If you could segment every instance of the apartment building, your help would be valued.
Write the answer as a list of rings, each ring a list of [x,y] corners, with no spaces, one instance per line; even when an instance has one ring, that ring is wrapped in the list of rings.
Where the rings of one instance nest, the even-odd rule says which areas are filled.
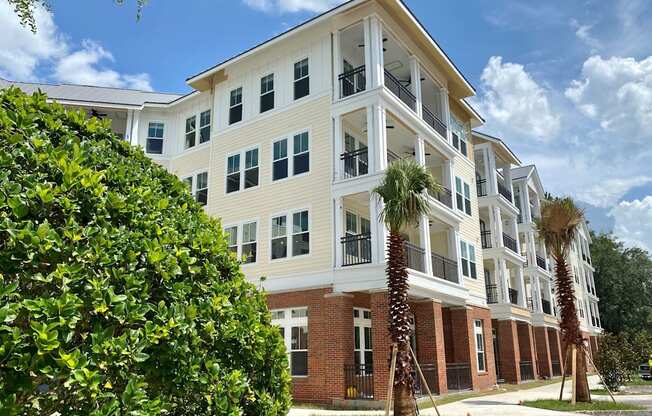
[[[432,212],[416,225],[402,229],[408,266],[413,330],[412,344],[433,393],[489,389],[500,380],[516,382],[559,374],[560,344],[548,258],[532,224],[544,192],[534,166],[524,166],[501,140],[472,130],[484,121],[464,100],[475,93],[469,83],[401,0],[351,0],[290,30],[187,79],[193,91],[185,96],[81,86],[19,84],[27,92],[41,87],[54,100],[72,108],[85,108],[90,114],[112,119],[115,132],[187,182],[191,192],[209,213],[220,217],[229,239],[229,249],[240,258],[246,278],[266,289],[274,323],[281,328],[288,353],[295,400],[334,403],[356,400],[382,401],[386,398],[390,344],[387,327],[386,242],[388,231],[378,217],[384,205],[370,191],[378,185],[389,162],[409,157],[426,167],[443,186],[443,192],[428,196]],[[599,322],[586,227],[578,238],[573,265],[585,271],[578,296],[587,336],[599,333]]]

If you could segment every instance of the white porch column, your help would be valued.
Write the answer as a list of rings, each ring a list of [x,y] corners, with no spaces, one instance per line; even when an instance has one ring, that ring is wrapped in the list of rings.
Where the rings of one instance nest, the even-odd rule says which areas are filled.
[[[133,120],[131,130],[130,144],[133,146],[138,146],[139,144],[139,126],[141,110],[134,110],[133,113]]]
[[[333,63],[332,67],[333,69],[333,100],[336,100],[340,98],[341,91],[340,90],[340,85],[338,77],[343,72],[342,68],[343,62],[341,55],[340,31],[337,30],[332,33]]]
[[[343,152],[343,139],[342,116],[338,115],[333,118],[333,162],[334,180],[338,180],[343,178],[342,172],[343,166],[340,156]]]
[[[494,206],[491,207],[490,224],[490,229],[492,233],[492,247],[499,248],[504,246],[503,235],[503,227],[500,209],[501,208]]]
[[[487,195],[495,195],[498,193],[497,182],[497,176],[495,155],[492,148],[488,147],[487,150],[487,178],[486,176],[487,184]]]
[[[335,267],[340,267],[343,263],[343,250],[341,240],[344,230],[344,219],[343,198],[339,197],[334,199],[334,228],[335,226],[334,234],[335,240],[334,244],[335,262]]]
[[[524,278],[523,271],[522,267],[516,267],[516,282],[518,293],[518,305],[524,308],[527,308],[525,288]]]
[[[504,166],[503,171],[503,177],[505,182],[505,186],[507,189],[512,195],[512,203],[513,201],[513,193],[514,195],[512,180],[512,176],[511,163],[510,165],[509,163]]]
[[[533,280],[533,285],[532,294],[534,311],[539,313],[543,312],[542,304],[541,287],[539,277],[536,273],[535,275],[530,278]]]
[[[124,140],[130,143],[131,143],[131,131],[133,120],[133,110],[128,109],[127,112],[127,118],[124,136]]]
[[[387,254],[386,245],[389,232],[386,226],[380,219],[379,215],[384,206],[384,202],[376,196],[370,193],[369,205],[369,209],[371,228],[371,236],[372,258],[372,263],[385,263]]]
[[[370,65],[366,76],[371,78],[371,88],[375,88],[384,84],[384,67],[383,34],[382,25],[379,19],[374,16],[368,17],[369,23],[369,30],[370,42],[368,42],[370,46]]]
[[[449,103],[449,96],[448,98],[449,93],[447,89],[442,87],[440,90],[441,104],[442,110],[443,120],[447,127],[447,132],[446,139],[448,143],[452,143],[451,118]]]
[[[452,203],[452,209],[455,210],[457,206],[455,191],[455,183],[454,164],[454,160],[450,159],[444,161],[443,181],[442,185],[446,187],[451,191]]]
[[[419,117],[422,117],[422,100],[421,79],[420,66],[418,61],[415,56],[410,56],[409,61],[410,66],[411,90],[412,94],[416,97],[416,112]]]
[[[462,269],[460,251],[460,237],[458,229],[451,228],[447,231],[449,258],[454,260],[457,262],[458,276],[458,283],[462,286],[464,286],[464,277],[462,273]]]
[[[419,222],[419,230],[420,242],[421,248],[425,251],[424,256],[424,270],[426,274],[431,275],[433,274],[432,264],[431,257],[431,247],[430,232],[429,219],[427,215],[422,215],[422,216]]]
[[[364,61],[366,70],[365,85],[365,90],[370,90],[374,84],[373,75],[371,71],[372,66],[372,62],[371,27],[369,15],[363,19],[364,48]]]
[[[419,136],[418,135],[415,139],[415,143],[414,147],[415,151],[415,158],[418,164],[422,166],[425,166],[426,162],[425,157],[425,144],[423,138]]]
[[[529,202],[530,200],[529,186],[527,186],[527,182],[524,182],[519,185],[520,186],[521,204],[521,215],[524,223],[531,223],[531,211]]]
[[[373,164],[375,172],[384,171],[387,167],[387,154],[388,146],[387,142],[386,119],[386,109],[377,104],[372,106],[373,113],[374,135],[375,144],[377,145],[373,155],[374,159]]]
[[[503,258],[497,259],[497,269],[496,269],[498,276],[497,276],[500,288],[501,297],[503,302],[509,304],[510,302],[509,294],[510,282],[510,273],[507,267],[506,262]]]

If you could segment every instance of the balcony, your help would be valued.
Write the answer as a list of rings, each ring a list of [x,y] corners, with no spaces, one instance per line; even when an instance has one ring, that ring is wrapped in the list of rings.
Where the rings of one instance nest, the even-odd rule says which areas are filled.
[[[406,264],[408,268],[422,272],[425,272],[424,262],[425,254],[425,250],[422,248],[412,243],[405,241],[404,244],[404,253]]]
[[[507,234],[503,232],[503,240],[504,246],[512,251],[517,254],[519,254],[518,251],[516,240]]]
[[[443,279],[457,284],[459,283],[458,268],[458,263],[455,261],[445,257],[439,255],[435,253],[431,253],[431,258],[433,274],[435,277]]]
[[[538,255],[536,255],[536,262],[538,266],[539,267],[545,270],[547,270],[547,264],[545,258],[542,257]]]
[[[343,266],[350,266],[371,263],[372,259],[371,252],[371,235],[367,232],[362,234],[353,234],[345,236],[341,238],[341,244],[343,256]]]
[[[552,315],[552,312],[551,303],[549,300],[543,299],[542,300],[542,309],[545,314]]]
[[[385,70],[384,73],[385,86],[399,99],[415,112],[416,110],[416,98],[409,89],[404,86],[399,79],[398,79],[387,70]]]
[[[359,364],[355,365],[344,365],[345,389],[345,398],[352,400],[369,400],[373,399],[374,389],[374,382],[372,365]]]
[[[447,138],[447,128],[446,124],[442,121],[434,114],[424,105],[422,107],[422,119],[436,131],[445,139]]]
[[[513,202],[512,193],[507,188],[504,184],[499,181],[497,183],[498,187],[498,191],[500,195],[504,196],[508,201]]]
[[[497,304],[498,302],[498,288],[496,284],[487,284],[486,287],[487,303],[490,304]]]
[[[453,209],[453,205],[452,194],[451,190],[443,186],[442,187],[442,191],[438,192],[433,195],[431,195],[432,197],[448,207],[448,208]]]
[[[492,248],[491,236],[491,232],[489,231],[481,231],[481,239],[482,247],[483,249],[487,249]]]
[[[363,65],[349,71],[343,73],[338,76],[340,91],[340,98],[344,98],[366,90],[366,67]]]
[[[477,196],[480,197],[487,196],[487,180],[485,179],[478,179],[477,182],[476,186],[477,190]]]
[[[511,304],[518,305],[518,290],[511,288],[508,289],[509,299]]]
[[[472,381],[470,363],[446,363],[446,373],[448,389],[450,391],[463,391],[472,389]]]
[[[364,147],[353,151],[343,153],[339,156],[343,164],[343,178],[346,179],[368,174],[368,148]]]

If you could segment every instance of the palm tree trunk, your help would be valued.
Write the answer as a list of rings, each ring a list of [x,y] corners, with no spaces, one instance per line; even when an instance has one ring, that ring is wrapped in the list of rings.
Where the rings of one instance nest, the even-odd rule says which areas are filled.
[[[565,345],[576,345],[578,351],[576,365],[576,402],[591,402],[590,394],[587,376],[587,364],[585,356],[584,341],[581,335],[580,324],[577,315],[573,279],[567,263],[565,257],[561,256],[556,259],[556,278],[557,300],[561,316],[560,327]]]
[[[404,254],[404,240],[398,232],[391,230],[388,239],[389,250],[387,266],[389,315],[388,319],[389,331],[392,341],[397,344],[398,348],[393,390],[394,400],[394,416],[411,416],[415,414],[413,395],[414,381],[412,375],[412,361],[409,351],[410,327],[409,319],[410,311],[408,301],[408,286],[405,255]]]

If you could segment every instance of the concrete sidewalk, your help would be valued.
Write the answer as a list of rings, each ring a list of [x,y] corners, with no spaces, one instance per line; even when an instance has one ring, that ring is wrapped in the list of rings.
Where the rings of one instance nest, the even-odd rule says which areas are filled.
[[[471,398],[440,406],[439,411],[442,416],[492,416],[496,415],[503,416],[531,415],[535,416],[539,415],[546,416],[578,414],[546,410],[520,406],[519,402],[542,399],[557,399],[562,383],[556,383],[531,389]],[[385,413],[379,411],[331,411],[316,409],[294,408],[290,411],[289,416],[381,416]],[[621,402],[644,404],[649,400],[652,405],[652,396],[620,396],[615,399]],[[421,410],[420,415],[429,416],[437,415],[433,408]],[[571,392],[571,384],[567,383],[564,390],[564,398],[570,398]],[[598,388],[598,376],[593,376],[589,379],[592,388]],[[609,396],[592,395],[594,400],[610,400]]]

